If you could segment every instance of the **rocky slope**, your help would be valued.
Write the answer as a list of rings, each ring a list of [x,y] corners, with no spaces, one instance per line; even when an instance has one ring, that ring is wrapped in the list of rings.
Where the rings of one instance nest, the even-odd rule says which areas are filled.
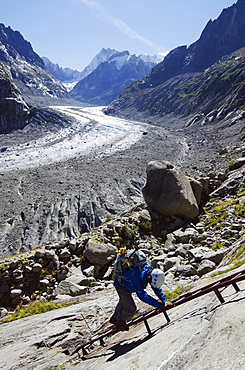
[[[244,226],[245,204],[244,196],[245,158],[241,157],[229,166],[231,171],[224,174],[214,174],[194,180],[187,177],[170,163],[165,167],[164,162],[152,162],[147,174],[147,183],[143,191],[147,204],[143,203],[136,205],[133,210],[126,211],[116,218],[106,222],[79,237],[65,238],[58,243],[46,244],[46,248],[41,247],[30,253],[4,261],[0,269],[0,305],[7,307],[18,304],[23,300],[29,299],[35,295],[41,296],[44,291],[44,298],[50,300],[59,292],[70,292],[72,288],[75,296],[87,292],[87,288],[72,285],[74,283],[87,286],[95,279],[110,280],[112,272],[111,265],[116,256],[118,248],[125,246],[132,248],[139,246],[145,250],[153,266],[161,268],[169,274],[167,278],[168,283],[173,287],[175,278],[182,279],[189,279],[206,274],[221,265],[225,265],[245,256],[244,243]],[[156,198],[154,187],[165,189]],[[78,275],[76,279],[66,280],[69,275]],[[190,214],[192,209],[195,198],[195,215]],[[62,286],[64,279],[71,286]],[[22,220],[25,223],[25,215],[21,214]],[[63,222],[68,222],[63,214]],[[164,206],[158,207],[162,201]]]
[[[170,324],[166,326],[163,316],[159,315],[150,320],[150,326],[153,331],[153,336],[147,336],[145,327],[141,324],[129,330],[107,339],[105,347],[93,346],[91,354],[82,360],[82,352],[76,352],[77,346],[86,341],[108,320],[117,301],[116,293],[111,283],[112,264],[115,258],[117,249],[120,245],[140,245],[153,265],[163,269],[166,275],[166,291],[182,286],[180,291],[184,292],[197,289],[210,283],[210,272],[226,272],[226,277],[234,269],[245,262],[244,217],[245,212],[244,195],[244,158],[240,158],[230,166],[226,176],[214,175],[205,178],[205,187],[210,199],[199,219],[191,222],[175,217],[164,218],[158,213],[149,212],[145,204],[140,204],[132,210],[127,211],[115,220],[108,221],[91,232],[69,242],[49,244],[30,253],[12,257],[3,261],[0,267],[1,281],[0,292],[2,306],[14,306],[22,302],[26,304],[32,300],[47,300],[54,299],[58,302],[70,302],[70,306],[44,314],[36,315],[1,325],[1,367],[6,370],[12,367],[31,369],[38,366],[39,370],[61,366],[65,369],[114,368],[120,363],[124,368],[139,366],[143,369],[166,369],[170,368],[193,369],[206,367],[218,369],[229,368],[239,369],[244,363],[244,337],[241,332],[244,319],[244,282],[239,283],[240,291],[235,291],[232,286],[221,291],[226,303],[220,304],[213,292],[167,312],[171,320]],[[136,299],[139,313],[146,312],[148,306]],[[1,308],[1,316],[6,318],[7,309]],[[225,343],[221,346],[214,347],[214,342]]]
[[[175,202],[175,212],[171,211],[168,216],[162,211],[157,211],[152,202],[150,207],[143,202],[114,219],[107,221],[98,227],[76,238],[66,239],[58,243],[49,243],[25,254],[3,259],[0,268],[0,306],[8,308],[17,306],[20,302],[28,303],[32,299],[42,299],[49,300],[53,299],[59,294],[67,294],[73,296],[78,296],[87,293],[90,287],[97,286],[105,287],[112,278],[112,264],[116,257],[118,249],[125,246],[130,249],[140,246],[153,266],[163,269],[166,273],[166,284],[173,289],[178,285],[194,281],[211,271],[215,271],[219,267],[225,266],[240,261],[244,261],[245,256],[244,219],[245,213],[244,184],[245,172],[244,168],[245,158],[243,157],[232,164],[232,170],[226,174],[213,174],[197,180],[191,180],[192,188],[199,206],[203,209],[200,215],[190,221],[191,216],[187,208],[186,218],[177,215],[183,213],[183,204],[189,197],[186,190],[187,178],[176,169],[172,175],[169,169],[164,182],[164,189],[168,188],[171,184],[174,189],[174,194],[167,194],[164,198],[165,203]],[[182,200],[178,196],[172,176],[176,177]],[[159,181],[162,176],[158,171]]]
[[[2,137],[2,148],[8,148],[0,153],[1,171],[1,203],[4,211],[0,215],[1,255],[5,256],[25,251],[49,241],[61,241],[67,237],[72,238],[105,221],[107,217],[113,217],[139,202],[142,197],[141,190],[145,183],[147,163],[153,160],[167,160],[180,168],[184,172],[194,177],[214,171],[223,173],[230,162],[240,155],[236,149],[242,147],[244,140],[244,126],[242,120],[231,126],[231,120],[224,121],[222,131],[216,136],[216,127],[204,126],[201,131],[192,126],[178,131],[172,129],[174,122],[178,127],[179,121],[170,120],[171,129],[154,124],[123,121],[102,115],[97,117],[94,113],[90,114],[88,108],[84,110],[74,107],[70,109],[70,118],[66,107],[67,122],[64,121],[64,113],[60,114],[55,111],[37,110],[30,124],[22,130]],[[77,108],[82,121],[73,120]],[[99,145],[102,137],[106,139],[106,143]],[[109,135],[108,126],[113,128]]]
[[[32,103],[44,103],[56,98],[65,99],[69,99],[69,98],[65,89],[60,82],[51,75],[46,68],[41,58],[34,52],[30,43],[26,41],[18,31],[13,31],[10,27],[6,27],[2,24],[0,24],[0,59],[4,68],[6,73],[9,75],[16,85],[27,102]]]
[[[0,63],[0,134],[4,134],[10,132],[14,130],[21,129],[28,123],[27,119],[30,113],[30,109],[24,100],[22,96],[15,85],[6,72],[2,63]]]
[[[227,114],[234,109],[243,109],[244,102],[243,71],[244,50],[238,51],[237,54],[232,54],[225,59],[221,57],[237,51],[245,46],[245,14],[244,1],[238,0],[237,3],[228,8],[223,10],[217,20],[209,22],[203,31],[199,40],[188,47],[181,46],[173,50],[165,57],[163,61],[153,68],[152,72],[144,78],[129,85],[109,107],[106,113],[124,116],[128,115],[147,116],[154,115],[162,117],[170,112],[182,116],[192,114],[209,115],[213,109],[217,112],[222,107],[224,112],[227,103],[228,107]],[[239,67],[239,57],[242,62]],[[229,109],[231,102],[234,106]]]
[[[189,116],[189,124],[196,122],[202,125],[220,121],[226,117],[232,115],[238,119],[244,119],[244,102],[245,104],[244,84],[245,48],[243,48],[223,58],[203,72],[194,74],[182,74],[172,78],[154,88],[142,88],[140,84],[131,85],[120,94],[120,97],[111,104],[105,109],[105,113],[126,117],[130,117],[133,111],[137,118],[153,116],[157,118],[170,114],[185,117]]]
[[[154,57],[139,55],[140,56],[130,55],[128,51],[119,52],[115,51],[109,57],[109,58],[98,65],[95,69],[79,82],[77,84],[70,93],[70,96],[74,99],[79,101],[97,105],[107,105],[114,99],[117,97],[119,92],[133,81],[138,79],[150,72],[152,68],[156,63]]]

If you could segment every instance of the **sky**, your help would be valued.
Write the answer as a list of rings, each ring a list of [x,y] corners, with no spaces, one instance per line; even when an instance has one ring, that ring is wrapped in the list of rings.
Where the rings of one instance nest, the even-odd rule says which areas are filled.
[[[25,39],[30,42],[35,52],[50,59],[53,63],[57,63],[61,66],[79,70],[83,70],[100,51],[103,47],[115,49],[119,51],[127,50],[132,54],[164,55],[169,51],[180,45],[190,45],[200,37],[202,31],[209,20],[214,20],[219,16],[223,9],[233,5],[238,0],[1,0],[1,12],[0,23],[20,32]]]

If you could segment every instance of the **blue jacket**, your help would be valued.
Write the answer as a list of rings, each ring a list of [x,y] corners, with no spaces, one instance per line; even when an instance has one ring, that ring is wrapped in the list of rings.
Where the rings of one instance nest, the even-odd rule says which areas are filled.
[[[130,292],[135,292],[139,299],[144,302],[154,307],[161,308],[163,302],[166,302],[166,297],[161,288],[152,288],[157,297],[162,301],[160,302],[152,297],[147,293],[143,290],[146,288],[148,282],[147,278],[153,268],[151,265],[145,265],[142,271],[137,267],[130,269],[123,273],[122,279],[120,279],[120,283],[116,277],[114,283],[115,287],[119,287],[123,286]]]

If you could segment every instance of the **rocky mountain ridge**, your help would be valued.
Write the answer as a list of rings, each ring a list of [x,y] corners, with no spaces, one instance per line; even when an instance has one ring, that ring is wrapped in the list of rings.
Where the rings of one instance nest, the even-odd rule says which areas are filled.
[[[59,66],[59,65],[60,64],[51,62],[47,57],[42,57],[42,58],[44,62],[45,66],[53,76],[63,83],[73,83],[78,81],[81,79],[82,73],[81,71],[71,69],[71,68],[66,67],[64,68]]]
[[[56,64],[51,62],[48,58],[44,57],[42,58],[46,67],[52,75],[56,77],[66,87],[69,92],[74,89],[70,95],[79,101],[95,104],[106,104],[116,97],[119,91],[133,80],[138,79],[149,72],[161,59],[156,56],[145,55],[143,54],[138,56],[132,55],[127,51],[120,52],[114,49],[106,48],[102,48],[102,50],[96,55],[85,69],[81,71],[73,70],[69,68],[63,68]],[[110,81],[107,88],[111,82],[112,84],[111,89],[115,91],[110,98],[99,98],[100,94],[104,94],[100,80],[102,79],[104,85],[107,77]],[[95,90],[94,96],[90,96],[86,90],[88,87]],[[77,88],[76,84],[85,79],[86,88],[82,86],[81,82]],[[114,71],[110,63],[115,63],[116,68]],[[121,68],[124,68],[123,75],[119,73]],[[113,73],[115,75],[112,80],[109,76]],[[88,76],[93,73],[95,74],[88,79],[87,81]],[[109,62],[110,67],[105,68]],[[99,82],[97,87],[97,78]],[[96,73],[97,67],[99,69]]]
[[[245,5],[244,0],[238,0],[235,4],[223,10],[218,18],[214,21],[210,20],[202,32],[200,38],[188,47],[186,46],[180,46],[175,49],[171,50],[164,60],[155,67],[150,75],[145,79],[143,87],[156,86],[164,82],[170,78],[185,73],[190,73],[201,72],[212,65],[221,58],[245,46],[244,44],[245,36]]]
[[[54,76],[63,83],[76,83],[80,80],[84,79],[85,78],[91,73],[102,63],[108,61],[111,56],[118,52],[114,49],[106,48],[107,49],[103,48],[102,49],[92,60],[87,67],[85,67],[82,71],[74,70],[70,68],[63,68],[61,67],[56,63],[51,62],[47,57],[42,57],[43,60],[46,67],[53,76]]]
[[[97,105],[106,105],[116,98],[119,92],[133,81],[136,80],[149,73],[160,59],[154,57],[143,55],[135,56],[137,55],[132,55],[127,51],[120,52],[109,49],[112,52],[106,53],[107,58],[103,58],[101,64],[96,60],[95,68],[91,71],[90,67],[89,73],[79,81],[71,91],[70,96],[74,99],[79,101]],[[102,50],[102,55],[106,54]],[[85,68],[84,72],[88,72]],[[93,66],[95,62],[92,61]]]
[[[139,117],[154,115],[162,117],[169,113],[182,116],[194,114],[207,115],[213,110],[217,112],[223,98],[223,107],[232,101],[239,87],[240,91],[236,99],[237,103],[236,109],[243,108],[244,101],[243,82],[243,75],[244,67],[242,62],[237,72],[240,76],[238,79],[235,71],[237,62],[244,57],[245,36],[244,32],[245,26],[245,5],[243,0],[238,0],[236,4],[222,11],[221,15],[214,21],[209,21],[198,40],[187,48],[186,46],[181,46],[173,50],[165,57],[163,61],[153,68],[152,72],[144,78],[129,85],[109,107],[106,113],[124,116],[135,115]],[[222,57],[229,54],[226,61]],[[214,84],[215,94],[212,92]]]
[[[28,123],[27,119],[30,113],[30,109],[24,100],[22,96],[13,82],[9,77],[6,72],[1,62],[0,63],[0,134],[4,134],[17,129],[21,129]]]
[[[245,47],[233,53],[224,57],[213,65],[202,72],[189,74],[182,74],[172,78],[154,88],[141,89],[140,87],[130,86],[121,93],[119,98],[112,103],[105,109],[105,113],[126,117],[130,117],[130,112],[134,112],[137,117],[153,117],[158,118],[170,114],[189,118],[187,125],[189,125],[197,122],[202,126],[209,123],[216,123],[223,120],[228,116],[238,120],[244,118],[244,105],[245,101],[244,86]]]
[[[1,60],[7,62],[9,61],[8,55],[12,57],[15,61],[19,57],[23,58],[27,62],[38,67],[45,69],[44,63],[38,54],[34,52],[34,51],[30,43],[24,39],[20,32],[12,30],[10,26],[6,27],[1,22],[0,27],[0,41],[3,47],[2,47],[0,52]]]
[[[0,106],[0,134],[6,134],[21,129],[34,122],[41,126],[42,124],[46,125],[49,116],[50,122],[54,122],[54,113],[50,112],[48,108],[36,108],[36,105],[63,104],[71,103],[72,101],[68,95],[66,90],[59,81],[54,78],[47,70],[42,60],[34,51],[30,43],[24,39],[20,32],[14,31],[9,27],[0,24],[0,85],[1,89]],[[59,120],[66,122],[66,118],[59,115]],[[80,103],[73,102],[74,106]],[[58,115],[56,121],[58,121]]]
[[[51,75],[46,68],[41,57],[35,53],[30,43],[24,39],[22,35],[18,31],[14,31],[9,27],[5,27],[2,23],[0,26],[0,60],[2,61],[2,65],[6,73],[13,81],[19,90],[26,102],[32,104],[46,103],[53,99],[70,99],[65,89],[60,82]]]

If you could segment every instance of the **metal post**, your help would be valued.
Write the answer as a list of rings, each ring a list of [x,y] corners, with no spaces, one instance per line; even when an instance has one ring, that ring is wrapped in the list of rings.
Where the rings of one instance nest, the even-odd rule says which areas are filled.
[[[226,302],[225,301],[218,289],[214,289],[214,291],[216,295],[220,301],[222,303]]]
[[[88,355],[88,354],[87,350],[83,347],[82,346],[82,351],[84,356]]]
[[[163,311],[163,313],[168,323],[169,321],[170,323],[170,319],[166,311]]]
[[[237,292],[241,291],[240,290],[240,289],[236,283],[234,283],[232,284],[234,288],[236,291]]]
[[[152,333],[150,329],[149,325],[146,319],[144,319],[144,323],[148,332],[149,335],[152,335]]]

